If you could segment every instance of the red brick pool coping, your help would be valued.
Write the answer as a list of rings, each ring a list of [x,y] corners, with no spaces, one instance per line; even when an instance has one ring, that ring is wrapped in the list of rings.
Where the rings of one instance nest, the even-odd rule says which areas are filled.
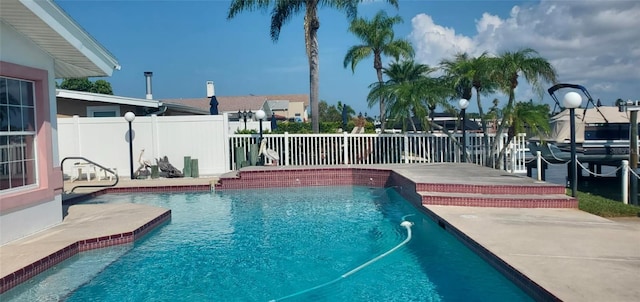
[[[424,192],[434,191],[447,193],[507,195],[529,194],[552,195],[564,194],[564,187],[550,184],[530,185],[508,185],[443,183],[429,184],[416,182],[391,169],[361,168],[346,168],[283,169],[238,171],[238,175],[223,177],[213,187],[209,184],[203,185],[180,185],[116,187],[103,189],[92,193],[77,196],[67,201],[74,203],[78,203],[103,194],[114,193],[153,192],[178,192],[269,188],[276,187],[294,187],[350,185],[378,187],[395,187],[400,194],[415,205],[465,244],[535,299],[558,300],[557,298],[493,254],[422,206],[426,204],[460,205],[448,198],[441,198],[442,202],[430,203]],[[94,249],[133,242],[170,219],[172,213],[168,211],[134,231],[78,241],[52,254],[0,279],[0,294],[12,288],[63,261],[81,252]],[[526,208],[543,207],[577,208],[577,200],[570,198],[563,198],[549,202],[539,198],[516,198],[515,203],[508,198],[502,198],[498,201],[493,198],[472,198],[464,206],[489,207],[522,207]]]

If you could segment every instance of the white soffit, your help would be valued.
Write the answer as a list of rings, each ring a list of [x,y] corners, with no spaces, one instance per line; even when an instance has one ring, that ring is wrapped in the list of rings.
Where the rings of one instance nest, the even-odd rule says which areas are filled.
[[[63,98],[93,102],[99,102],[106,103],[127,105],[144,107],[157,108],[163,105],[162,102],[152,100],[133,98],[110,95],[94,93],[79,91],[60,89],[56,89],[56,98]]]
[[[44,51],[51,55],[55,62],[55,78],[95,77],[100,76],[111,76],[114,69],[120,70],[120,66],[114,56],[96,41],[59,7],[50,0],[0,0],[0,20],[9,25],[35,43]]]

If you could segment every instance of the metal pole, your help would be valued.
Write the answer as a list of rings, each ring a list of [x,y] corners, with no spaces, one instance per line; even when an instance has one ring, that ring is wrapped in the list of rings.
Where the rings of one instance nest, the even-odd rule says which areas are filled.
[[[135,179],[134,175],[133,160],[133,155],[132,128],[132,122],[128,122],[129,126],[129,147],[130,167],[130,177],[131,179]]]
[[[575,114],[575,108],[570,108],[570,115],[571,149],[571,159],[572,157],[571,164],[571,185],[572,197],[576,197],[577,191],[577,165],[576,142],[576,137]]]
[[[461,109],[462,121],[462,157],[461,161],[464,162],[466,162],[466,109]]]
[[[638,167],[638,120],[637,122],[638,110],[632,110],[630,116],[630,153],[629,166],[630,170],[635,172]],[[638,205],[638,179],[634,174],[630,174],[630,203],[633,205]]]
[[[260,119],[259,124],[259,140],[258,144],[260,145],[262,143],[263,137],[263,132],[262,123],[263,119]],[[264,157],[262,153],[259,154],[259,159],[260,165],[264,165]]]
[[[621,191],[622,201],[625,205],[629,203],[628,193],[629,183],[629,173],[628,169],[629,163],[627,160],[622,160],[621,175],[621,185],[622,183]]]

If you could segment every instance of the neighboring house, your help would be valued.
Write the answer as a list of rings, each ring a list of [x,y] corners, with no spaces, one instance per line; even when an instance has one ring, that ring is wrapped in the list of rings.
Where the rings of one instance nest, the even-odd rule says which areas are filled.
[[[114,69],[120,68],[115,58],[67,15],[63,10],[50,0],[0,0],[0,245],[59,224],[62,220],[62,200],[63,182],[58,151],[55,78],[110,76]]]
[[[155,114],[159,115],[163,114],[166,109],[161,102],[154,100],[124,97],[79,91],[56,89],[57,111],[57,117],[71,117],[75,115],[82,117],[116,117],[123,116],[126,112],[131,111],[139,116]]]
[[[150,86],[147,87],[147,98],[135,98],[61,89],[56,90],[58,117],[71,117],[75,115],[82,117],[107,117],[124,116],[125,112],[132,111],[138,116],[152,115],[152,114],[169,116],[188,115],[209,115],[211,96],[214,92],[212,83],[208,88],[209,97],[203,98],[153,100]],[[260,109],[264,110],[268,118],[274,113],[279,120],[307,121],[306,110],[309,104],[308,95],[294,94],[290,95],[258,96],[253,95],[245,96],[215,96],[219,103],[218,108],[220,114],[228,113],[230,118],[235,120],[239,119],[238,111],[250,111],[255,112]]]
[[[237,96],[222,96],[216,95],[219,104],[218,107],[219,114],[228,113],[231,118],[237,120],[239,119],[238,111],[250,111],[255,112],[260,109],[264,110],[268,118],[274,113],[280,120],[294,120],[305,121],[308,119],[307,110],[309,106],[309,95],[305,94],[290,94],[288,95],[259,95]],[[209,114],[210,104],[211,97],[216,94],[211,81],[207,82],[207,97],[197,98],[173,99],[164,99],[160,101],[167,107],[167,115],[202,114]]]

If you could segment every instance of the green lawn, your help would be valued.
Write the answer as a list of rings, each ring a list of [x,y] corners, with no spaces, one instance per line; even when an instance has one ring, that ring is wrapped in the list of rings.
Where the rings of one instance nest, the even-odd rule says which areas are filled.
[[[588,192],[577,191],[577,197],[579,201],[579,209],[603,217],[636,217],[640,216],[640,206],[630,205],[599,195],[592,194]]]

